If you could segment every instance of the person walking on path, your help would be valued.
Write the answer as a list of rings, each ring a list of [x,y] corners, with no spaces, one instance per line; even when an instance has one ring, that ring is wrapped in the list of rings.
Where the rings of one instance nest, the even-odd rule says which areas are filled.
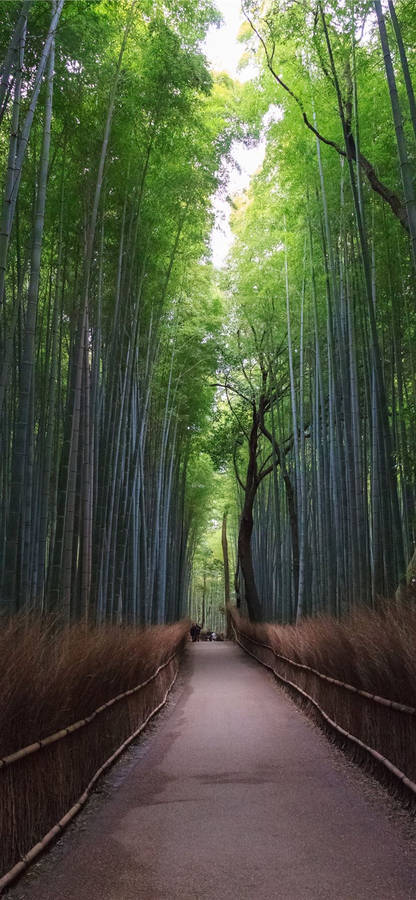
[[[192,641],[193,642],[198,642],[200,638],[201,626],[195,623],[193,623],[190,629],[190,633]]]

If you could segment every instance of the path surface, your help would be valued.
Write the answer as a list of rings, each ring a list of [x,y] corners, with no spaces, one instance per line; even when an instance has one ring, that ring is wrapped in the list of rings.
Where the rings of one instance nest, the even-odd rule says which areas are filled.
[[[70,829],[57,848],[11,892],[20,900],[133,900],[138,898],[236,900],[356,900],[416,898],[416,865],[413,842],[405,837],[403,823],[388,820],[389,804],[375,792],[374,800],[363,791],[364,775],[354,776],[340,755],[279,689],[265,670],[232,644],[199,644],[187,649],[189,674],[184,676],[170,705],[136,757],[114,775],[112,789]]]

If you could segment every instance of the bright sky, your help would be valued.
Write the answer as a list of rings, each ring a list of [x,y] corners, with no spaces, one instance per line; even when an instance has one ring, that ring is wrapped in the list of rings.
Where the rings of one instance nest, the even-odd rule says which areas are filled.
[[[252,72],[249,67],[238,74],[238,64],[243,49],[237,40],[237,35],[244,18],[241,11],[240,0],[216,0],[216,4],[225,22],[220,28],[210,28],[204,46],[204,50],[213,70],[226,72],[242,81],[251,77]],[[248,186],[251,176],[260,166],[264,158],[265,142],[261,140],[258,145],[252,148],[247,148],[240,142],[234,142],[232,150],[233,156],[241,171],[232,165],[229,170],[229,178],[228,191],[230,195],[241,194]],[[211,243],[214,265],[219,268],[223,266],[233,238],[229,223],[230,213],[230,203],[218,194],[214,197],[215,224],[211,237]]]
[[[238,77],[237,69],[243,46],[237,42],[237,34],[244,18],[241,9],[240,0],[216,0],[216,5],[220,12],[224,21],[223,25],[218,29],[213,26],[209,29],[204,49],[213,68],[220,71],[226,71],[233,77]]]

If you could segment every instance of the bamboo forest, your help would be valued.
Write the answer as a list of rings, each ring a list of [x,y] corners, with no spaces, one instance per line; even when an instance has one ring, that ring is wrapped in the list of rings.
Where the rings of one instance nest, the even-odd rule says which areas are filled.
[[[372,603],[377,595],[390,596],[411,569],[415,532],[415,324],[416,206],[414,182],[416,111],[410,69],[416,28],[411,4],[402,3],[400,21],[391,3],[388,22],[378,2],[312,10],[295,4],[247,9],[240,36],[247,60],[256,55],[256,78],[242,84],[208,71],[200,45],[206,29],[218,15],[210,3],[138,6],[134,3],[41,2],[3,3],[1,108],[3,204],[1,236],[1,555],[2,609],[8,614],[29,605],[73,618],[151,623],[174,620],[186,609],[196,551],[201,571],[216,559],[201,544],[213,496],[224,495],[218,519],[229,509],[234,539],[243,513],[234,559],[238,592],[252,616],[288,622],[321,609],[339,614],[356,602]],[[208,251],[213,195],[221,182],[233,141],[254,141],[263,135],[266,156],[248,191],[233,202],[234,241],[225,270],[215,271]]]
[[[245,651],[302,694],[339,730],[394,769],[415,799],[416,785],[415,716],[399,727],[388,704],[416,712],[416,10],[414,0],[241,0],[117,0],[0,0],[0,697],[0,805],[3,815],[0,893],[27,865],[26,859],[116,754],[164,703],[177,675],[184,644],[217,639],[216,659],[243,660],[248,685],[266,675],[240,652]],[[145,680],[153,692],[134,713],[108,713],[108,731],[91,724],[73,785],[43,804],[43,778],[29,753],[27,778],[33,778],[33,816],[23,824],[26,794],[1,775],[12,759],[77,722],[77,728]],[[328,884],[326,893],[284,880],[280,892],[237,888],[166,886],[167,873],[138,893],[124,887],[115,897],[355,898],[414,897],[403,873],[395,889]],[[328,684],[334,679],[349,690],[384,700],[381,711],[339,713]],[[67,895],[46,877],[32,899],[96,896],[76,885]],[[63,747],[49,763],[60,785],[70,763]],[[208,659],[208,647],[187,647],[185,659]],[[314,691],[307,668],[329,683]],[[216,686],[218,703],[230,674]]]

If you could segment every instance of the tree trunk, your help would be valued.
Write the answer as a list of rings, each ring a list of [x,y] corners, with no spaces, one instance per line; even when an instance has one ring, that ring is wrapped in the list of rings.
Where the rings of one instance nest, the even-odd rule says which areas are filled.
[[[54,42],[52,41],[50,49],[43,141],[40,162],[39,181],[34,224],[31,265],[20,375],[19,394],[19,407],[13,445],[12,470],[12,483],[7,534],[4,592],[9,603],[14,604],[15,608],[19,605],[16,577],[17,567],[17,557],[22,540],[23,490],[26,475],[26,495],[30,497],[32,488],[31,479],[27,480],[30,472],[29,461],[30,447],[33,437],[33,425],[31,413],[31,398],[34,388],[35,342],[35,333],[38,303],[42,246],[46,200],[46,192],[52,115],[54,64]],[[22,604],[28,603],[31,599],[22,592],[20,599]],[[32,524],[29,518],[28,527]]]
[[[382,48],[393,116],[402,181],[412,246],[413,261],[416,269],[416,197],[413,180],[414,175],[407,151],[406,140],[403,125],[401,110],[396,81],[390,50],[385,22],[380,0],[374,0],[374,5],[377,17]]]
[[[256,584],[253,565],[251,541],[253,526],[253,508],[258,485],[257,470],[258,429],[259,424],[257,411],[253,408],[253,422],[251,430],[248,449],[249,455],[245,488],[244,502],[239,526],[238,543],[238,554],[244,579],[245,591],[245,597],[249,618],[253,621],[261,621],[261,606]]]
[[[202,602],[201,625],[201,630],[203,629],[205,624],[206,610],[206,571],[204,571],[203,576],[203,581]]]
[[[416,141],[416,101],[406,53],[401,32],[400,24],[397,18],[393,0],[388,0],[388,6],[397,42],[408,99],[410,115],[414,134]]]
[[[16,70],[19,66],[19,49],[27,22],[28,13],[30,9],[31,0],[24,0],[14,31],[9,44],[6,56],[2,65],[2,71],[0,83],[0,125],[7,108],[7,104],[16,75]]]
[[[55,32],[65,0],[59,0],[59,4],[53,12],[49,30],[35,76],[33,90],[28,110],[23,125],[15,160],[13,181],[9,186],[7,182],[4,195],[3,222],[0,237],[0,306],[3,300],[8,249],[22,173],[22,169],[37,104],[45,70],[54,38]]]
[[[230,591],[230,580],[229,559],[227,533],[227,513],[224,511],[222,523],[222,546],[224,569],[224,596],[226,620],[226,639],[228,640],[232,639],[231,618],[229,610],[229,605],[231,600]]]

